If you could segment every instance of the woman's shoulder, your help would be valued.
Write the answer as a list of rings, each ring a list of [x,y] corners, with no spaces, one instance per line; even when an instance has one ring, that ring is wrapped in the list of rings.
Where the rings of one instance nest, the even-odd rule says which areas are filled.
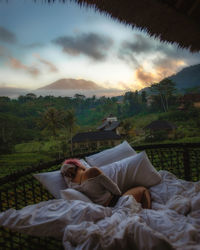
[[[85,173],[85,178],[89,179],[92,178],[96,177],[102,174],[103,173],[99,168],[95,167],[92,167],[88,169],[87,170]]]

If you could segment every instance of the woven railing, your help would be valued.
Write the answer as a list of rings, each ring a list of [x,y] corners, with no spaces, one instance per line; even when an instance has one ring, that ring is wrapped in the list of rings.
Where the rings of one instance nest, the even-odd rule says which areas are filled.
[[[63,160],[63,159],[36,166],[20,172],[4,177],[0,179],[0,211],[4,211],[12,207],[18,209],[28,205],[53,198],[40,184],[36,179],[32,177],[32,173],[51,171],[56,170],[60,168],[60,164]],[[151,162],[157,170],[166,170],[172,172],[179,178],[191,181],[196,181],[200,179],[200,143],[196,144],[184,144],[152,145],[133,147],[137,152],[144,150],[146,151]],[[4,228],[0,228],[0,249],[33,249],[37,250],[42,249],[63,249],[61,241],[50,238],[42,238],[34,237],[23,234],[12,232]],[[76,158],[84,158],[85,155],[80,155]]]

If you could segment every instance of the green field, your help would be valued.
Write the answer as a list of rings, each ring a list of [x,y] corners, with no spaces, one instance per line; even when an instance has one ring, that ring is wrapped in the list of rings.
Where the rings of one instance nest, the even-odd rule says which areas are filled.
[[[15,152],[11,154],[0,155],[0,177],[10,174],[14,172],[19,171],[31,166],[57,159],[60,157],[63,157],[63,152],[61,146],[62,146],[60,141],[56,140],[52,140],[44,142],[34,141],[26,143],[18,144],[15,147]]]

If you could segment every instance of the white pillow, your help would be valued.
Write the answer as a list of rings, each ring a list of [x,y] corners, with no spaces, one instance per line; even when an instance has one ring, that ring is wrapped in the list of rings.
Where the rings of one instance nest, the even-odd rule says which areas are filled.
[[[90,165],[91,166],[99,167],[112,163],[137,154],[135,150],[131,147],[127,141],[124,141],[124,142],[110,149],[105,150],[99,153],[89,156],[85,158],[86,160]]]
[[[85,166],[87,168],[91,168],[91,167],[84,159],[80,159],[81,164]]]
[[[153,166],[148,158],[148,157],[145,151],[143,151],[143,152],[114,163],[101,167],[101,170],[117,184],[122,192],[123,193],[129,189],[136,186],[143,186],[148,188],[161,182],[161,176]]]
[[[68,188],[64,190],[60,190],[60,194],[63,199],[68,200],[81,200],[81,201],[93,203],[87,196],[80,192],[74,189]]]
[[[67,187],[67,186],[64,180],[64,179],[61,174],[60,170],[56,171],[48,172],[36,174],[32,175],[49,191],[54,197],[58,199],[62,197],[60,195],[60,190],[68,188]]]

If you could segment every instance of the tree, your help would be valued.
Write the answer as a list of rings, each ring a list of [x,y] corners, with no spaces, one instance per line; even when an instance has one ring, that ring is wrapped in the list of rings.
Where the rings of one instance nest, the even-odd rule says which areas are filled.
[[[130,120],[124,120],[122,123],[122,127],[125,135],[127,138],[128,140],[129,138],[130,132],[132,128],[132,122],[131,124]]]
[[[166,78],[161,81],[162,82],[156,83],[151,85],[150,90],[155,93],[159,95],[160,97],[161,102],[164,112],[167,112],[169,109],[169,98],[172,96],[176,89],[175,87],[175,83],[171,80],[168,78]]]
[[[70,136],[71,148],[71,152],[73,155],[72,139],[72,134],[73,128],[74,128],[76,123],[76,119],[75,115],[74,110],[68,110],[64,118],[64,123],[67,128],[68,128]]]
[[[141,93],[141,97],[142,103],[146,103],[147,101],[146,97],[147,97],[146,91],[143,90]]]
[[[57,130],[61,128],[63,124],[63,113],[60,111],[52,107],[50,108],[49,108],[42,114],[42,118],[40,122],[40,126],[44,129],[45,129],[50,132],[51,132],[53,136],[56,136],[57,134]]]

